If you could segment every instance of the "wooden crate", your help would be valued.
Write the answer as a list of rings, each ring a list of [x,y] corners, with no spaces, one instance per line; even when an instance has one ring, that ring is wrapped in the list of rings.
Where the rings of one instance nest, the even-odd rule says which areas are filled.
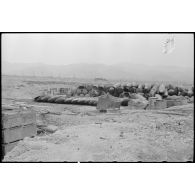
[[[187,100],[186,98],[186,100],[184,99],[182,100],[166,100],[167,104],[167,107],[178,106],[182,105],[186,105],[188,103]]]
[[[3,156],[5,155],[13,149],[18,143],[18,141],[14,142],[6,144],[2,144],[2,148]]]
[[[15,127],[7,129],[5,129],[2,131],[3,143],[10,143],[16,141],[21,140],[26,137],[30,137],[35,136],[37,132],[36,129],[36,124],[34,123],[35,124],[30,124],[23,126]]]
[[[167,108],[167,104],[165,100],[156,100],[155,105],[155,109],[159,110],[157,109],[163,109]]]
[[[149,104],[147,108],[148,109],[155,109],[155,103],[157,99],[156,97],[150,97],[149,100]]]
[[[154,97],[150,98],[149,99],[149,107],[148,105],[147,109],[152,109],[156,110],[163,109],[167,108],[167,101],[163,100],[159,100],[156,98],[152,98]]]
[[[7,111],[2,114],[2,128],[5,129],[14,127],[24,125],[33,124],[31,123],[36,123],[36,114],[32,111],[24,111],[20,112],[12,111]]]
[[[2,131],[1,129],[2,136],[2,143],[3,155],[12,150],[16,145],[18,141],[23,139],[26,137],[31,137],[36,135],[37,134],[36,123],[36,113],[33,111],[29,110],[25,111],[21,110],[7,110],[2,112]]]

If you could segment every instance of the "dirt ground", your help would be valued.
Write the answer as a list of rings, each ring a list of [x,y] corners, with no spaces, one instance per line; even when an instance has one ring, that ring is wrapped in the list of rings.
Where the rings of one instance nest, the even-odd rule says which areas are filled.
[[[29,82],[27,78],[3,77],[2,92],[2,104],[8,105],[9,104],[15,105],[20,104],[30,106],[36,111],[37,119],[37,127],[42,126],[52,126],[58,129],[53,133],[45,131],[32,138],[26,138],[18,142],[17,146],[4,157],[4,162],[16,161],[41,162],[67,161],[69,162],[78,161],[109,162],[114,161],[135,162],[139,161],[146,162],[161,162],[161,161],[176,162],[193,161],[194,132],[193,119],[194,104],[190,104],[182,106],[176,106],[161,111],[139,110],[131,110],[126,107],[122,107],[117,111],[109,111],[106,113],[99,113],[94,106],[84,106],[59,104],[41,103],[33,102],[33,98],[40,93],[42,89],[56,85],[51,85]]]

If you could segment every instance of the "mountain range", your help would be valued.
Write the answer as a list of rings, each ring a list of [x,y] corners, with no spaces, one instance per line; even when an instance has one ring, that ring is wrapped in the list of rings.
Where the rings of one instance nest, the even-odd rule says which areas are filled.
[[[185,68],[181,67],[177,67],[169,65],[163,66],[147,65],[137,64],[127,62],[127,63],[114,64],[110,65],[104,64],[92,64],[86,63],[63,65],[52,65],[40,63],[12,63],[3,61],[2,64],[2,74],[7,75],[11,75],[34,76],[43,76],[64,77],[83,78],[92,79],[96,78],[115,79],[133,80],[140,81],[176,81],[193,82],[193,76],[194,78],[193,72],[195,71]]]

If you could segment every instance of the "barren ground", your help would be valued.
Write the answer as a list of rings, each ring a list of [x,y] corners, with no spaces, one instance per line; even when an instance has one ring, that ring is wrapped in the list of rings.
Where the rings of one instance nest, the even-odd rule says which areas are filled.
[[[41,83],[37,82],[29,82],[33,78],[11,77],[2,77],[2,104],[20,104],[31,105],[36,112],[38,125],[53,125],[58,127],[55,133],[47,133],[40,134],[32,138],[26,138],[18,143],[14,149],[5,156],[4,161],[28,161],[32,162],[47,161],[92,161],[99,162],[122,161],[135,162],[139,161],[150,162],[168,161],[170,162],[193,161],[193,144],[194,137],[193,116],[194,104],[174,107],[161,111],[135,110],[131,110],[126,107],[121,107],[120,111],[110,111],[106,113],[99,113],[95,107],[89,106],[68,105],[62,104],[36,103],[32,99],[40,93],[42,89],[49,87],[61,86],[63,85]],[[41,114],[45,110],[52,112],[47,114]],[[35,81],[41,81],[36,78]]]

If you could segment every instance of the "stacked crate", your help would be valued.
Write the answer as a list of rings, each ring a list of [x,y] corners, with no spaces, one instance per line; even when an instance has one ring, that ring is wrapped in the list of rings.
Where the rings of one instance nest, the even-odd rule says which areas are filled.
[[[156,100],[155,105],[155,109],[159,110],[157,109],[163,109],[167,108],[167,102],[164,100]]]
[[[167,108],[167,104],[166,100],[159,100],[158,98],[154,97],[150,97],[149,100],[149,107],[148,105],[147,109],[155,109],[153,110],[163,109]]]
[[[166,100],[167,102],[167,107],[178,106],[182,105],[186,105],[188,103],[187,99],[176,99],[174,100]]]
[[[60,88],[59,91],[59,93],[63,95],[63,94],[67,94],[68,90],[68,88]]]
[[[10,151],[16,146],[18,142],[26,137],[32,137],[36,135],[37,134],[36,125],[36,115],[34,111],[30,110],[25,110],[27,111],[21,110],[3,110],[2,113],[2,143],[3,155]]]
[[[148,109],[155,109],[155,103],[157,99],[156,97],[150,97],[149,100],[149,104],[147,108]]]
[[[53,95],[59,94],[58,93],[58,89],[56,88],[51,88],[50,90],[50,94]]]

